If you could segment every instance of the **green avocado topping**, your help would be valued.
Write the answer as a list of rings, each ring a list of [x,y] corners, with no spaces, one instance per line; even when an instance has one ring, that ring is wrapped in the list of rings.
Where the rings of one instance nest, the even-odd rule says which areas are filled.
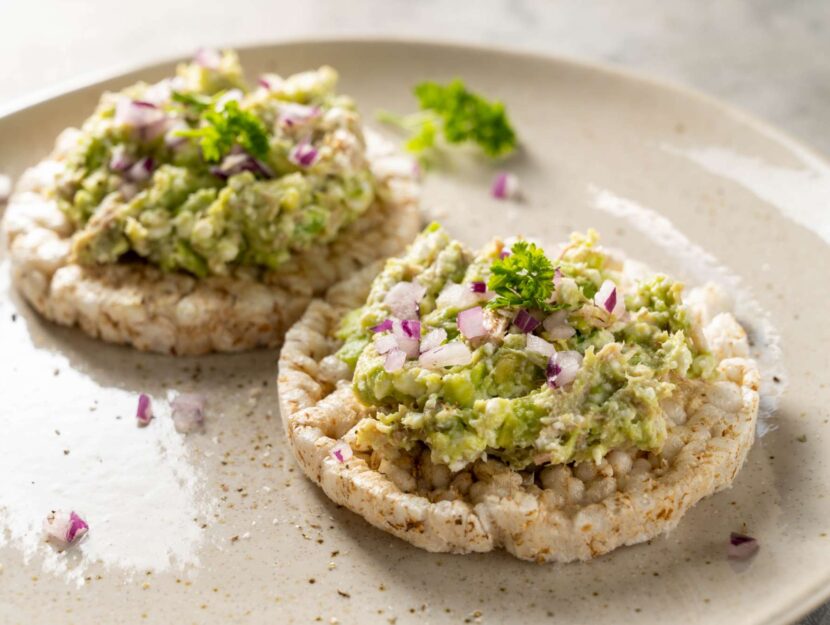
[[[714,360],[696,341],[681,297],[682,285],[660,274],[636,283],[623,276],[621,263],[599,248],[596,233],[575,234],[558,257],[547,256],[541,248],[524,240],[513,243],[510,255],[498,239],[476,253],[470,251],[435,224],[425,230],[402,257],[389,260],[374,282],[365,305],[346,315],[336,336],[344,342],[337,355],[353,369],[353,388],[358,398],[377,412],[357,425],[357,444],[370,447],[411,450],[426,445],[434,461],[458,470],[485,456],[497,457],[517,469],[536,464],[597,460],[616,448],[659,452],[666,437],[666,424],[661,405],[687,379],[713,375]],[[392,318],[399,283],[413,283],[422,286],[417,337],[423,349],[411,349],[402,366],[395,362],[388,337],[396,337],[403,350],[413,323]],[[485,332],[471,330],[460,320],[459,312],[482,319]],[[543,322],[517,327],[521,314]],[[613,287],[620,303],[605,299],[604,292]],[[491,289],[482,293],[482,281]]]
[[[240,267],[275,270],[296,253],[333,240],[344,227],[358,218],[376,199],[376,182],[370,170],[361,123],[352,100],[335,92],[337,73],[329,67],[290,76],[264,75],[256,88],[248,88],[235,52],[205,54],[202,61],[180,65],[175,77],[153,84],[138,83],[117,93],[106,93],[71,145],[55,188],[56,201],[75,227],[72,250],[74,261],[87,265],[142,261],[168,271],[183,271],[199,276],[226,275]]]

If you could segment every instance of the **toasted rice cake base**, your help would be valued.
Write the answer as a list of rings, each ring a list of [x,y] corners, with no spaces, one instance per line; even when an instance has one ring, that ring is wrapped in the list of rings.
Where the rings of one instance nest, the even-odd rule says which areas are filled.
[[[237,351],[260,347],[280,347],[286,330],[298,319],[312,298],[371,262],[400,252],[416,236],[422,225],[417,205],[418,187],[414,170],[381,139],[368,137],[372,164],[385,200],[377,202],[333,242],[296,255],[277,271],[237,270],[234,275],[201,279],[182,273],[164,273],[152,265],[123,263],[98,266],[81,266],[69,260],[73,227],[46,192],[63,158],[62,145],[69,143],[65,132],[50,158],[25,172],[7,206],[4,224],[14,283],[29,303],[46,318],[63,325],[78,326],[89,335],[114,343],[128,344],[140,350],[183,355]]]
[[[538,484],[495,460],[482,463],[472,472],[478,480],[470,487],[452,485],[441,495],[407,492],[398,486],[415,480],[405,474],[402,479],[372,468],[368,456],[358,453],[342,464],[329,454],[334,444],[360,420],[374,413],[356,399],[349,380],[337,380],[325,358],[340,346],[331,334],[345,312],[364,303],[372,280],[383,266],[378,262],[330,289],[324,300],[314,300],[299,322],[288,332],[279,363],[279,391],[281,415],[288,441],[301,468],[333,501],[355,512],[377,527],[428,551],[460,553],[487,552],[501,547],[519,558],[541,562],[587,560],[621,546],[643,542],[675,527],[685,512],[699,500],[731,485],[753,441],[759,400],[759,374],[755,362],[749,358],[745,332],[730,314],[706,307],[707,294],[693,299],[701,303],[692,310],[720,364],[721,380],[711,383],[691,382],[667,410],[670,434],[661,456],[604,466],[603,473],[591,476],[567,466],[551,467]]]

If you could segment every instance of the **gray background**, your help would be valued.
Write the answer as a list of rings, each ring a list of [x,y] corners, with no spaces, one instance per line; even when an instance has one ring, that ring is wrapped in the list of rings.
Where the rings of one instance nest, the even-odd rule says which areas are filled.
[[[228,45],[325,36],[421,37],[498,45],[617,64],[700,89],[761,116],[823,152],[830,155],[830,0],[689,0],[667,2],[660,0],[375,0],[233,0],[127,0],[0,0],[0,111],[27,100],[41,91],[57,89],[61,83],[175,55],[186,55],[200,45]],[[830,625],[830,609],[826,605],[804,622],[813,625]]]

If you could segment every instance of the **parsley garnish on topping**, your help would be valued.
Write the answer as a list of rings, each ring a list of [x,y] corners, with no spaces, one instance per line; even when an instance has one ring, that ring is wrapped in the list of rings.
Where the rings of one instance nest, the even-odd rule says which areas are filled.
[[[266,160],[269,152],[269,144],[266,128],[257,116],[250,112],[241,110],[237,102],[232,100],[225,103],[222,110],[204,109],[201,116],[203,124],[196,129],[180,131],[179,135],[198,139],[204,158],[207,162],[216,162],[229,152],[236,143],[257,159]]]
[[[493,262],[490,269],[491,273],[487,287],[497,295],[487,305],[491,308],[504,308],[509,307],[535,309],[546,311],[553,308],[549,301],[554,289],[553,279],[554,275],[554,267],[541,248],[526,241],[519,241],[512,246],[510,255],[502,259],[498,259]]]
[[[448,144],[475,143],[490,157],[498,157],[506,155],[513,151],[517,144],[516,135],[507,117],[504,105],[498,101],[490,101],[466,88],[461,80],[456,79],[445,86],[431,81],[417,84],[413,92],[420,102],[421,112],[402,117],[386,112],[378,112],[379,120],[400,126],[412,134],[405,145],[409,151],[419,154],[436,147],[438,138],[441,133]]]

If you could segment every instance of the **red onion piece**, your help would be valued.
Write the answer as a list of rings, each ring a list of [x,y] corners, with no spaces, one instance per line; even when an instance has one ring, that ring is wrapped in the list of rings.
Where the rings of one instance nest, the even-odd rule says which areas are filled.
[[[532,333],[541,323],[527,311],[523,309],[520,309],[513,320],[514,325],[520,330],[525,333]]]
[[[340,463],[345,463],[354,456],[353,451],[349,444],[343,441],[339,441],[333,445],[329,453],[330,456]]]
[[[421,341],[420,346],[420,352],[423,353],[441,345],[447,338],[447,333],[445,329],[441,328],[436,328],[427,333]]]
[[[480,306],[475,307],[459,312],[457,316],[457,325],[462,335],[468,339],[473,339],[485,335],[487,331],[484,324],[484,309]]]
[[[398,343],[396,337],[391,334],[384,334],[375,337],[373,342],[376,350],[379,354],[385,354],[394,349],[398,349]]]
[[[392,333],[397,343],[397,347],[406,354],[409,358],[417,358],[419,354],[420,334],[420,322],[407,320],[401,321],[394,320],[393,325]],[[414,333],[415,328],[417,323],[417,334]]]
[[[487,291],[487,287],[485,282],[481,281],[478,281],[470,283],[470,289],[473,293],[482,294]]]
[[[561,388],[573,382],[581,366],[583,357],[579,352],[573,351],[564,351],[560,352],[556,352],[548,361],[546,372],[547,383],[552,388]]]
[[[491,195],[497,199],[514,199],[518,197],[519,191],[518,179],[515,175],[507,172],[501,172],[496,175],[491,186]]]
[[[437,306],[441,308],[447,308],[459,310],[463,310],[474,306],[480,302],[482,298],[480,294],[474,292],[466,285],[462,284],[450,283],[439,294],[436,300]]]
[[[153,417],[153,414],[151,400],[149,396],[141,392],[138,399],[138,403],[136,415],[138,425],[142,427],[148,425]]]
[[[619,294],[616,286],[611,280],[605,280],[597,292],[594,297],[594,303],[598,306],[602,308],[607,312],[617,316],[622,315],[625,311],[625,306],[622,298]]]
[[[89,527],[86,521],[74,511],[67,512],[63,511],[53,511],[44,519],[43,529],[48,538],[52,538],[63,544],[68,545],[81,539],[88,531]]]
[[[727,556],[732,559],[743,560],[747,559],[755,554],[759,550],[760,546],[759,542],[753,537],[738,533],[732,532],[730,535],[730,540],[727,546]]]
[[[215,70],[219,68],[221,61],[221,53],[217,50],[213,48],[206,48],[202,47],[197,50],[194,56],[194,62],[202,67],[206,69]]]
[[[412,319],[418,319],[419,313],[419,304],[426,292],[426,288],[415,282],[399,282],[392,287],[385,297],[384,302],[389,308],[393,316],[403,320]]]
[[[152,157],[146,157],[139,160],[132,165],[126,173],[126,177],[133,182],[142,182],[147,180],[151,177],[154,167],[154,161]]]
[[[316,162],[318,155],[318,151],[311,144],[305,141],[299,143],[290,150],[288,157],[289,161],[301,167],[310,167]]]
[[[420,340],[421,325],[420,321],[414,320],[403,320],[401,323],[402,330],[407,337]]]
[[[568,311],[563,310],[559,310],[548,316],[543,322],[543,327],[548,333],[551,339],[557,340],[570,338],[575,335],[576,331],[567,323]]]
[[[172,416],[176,430],[181,433],[187,433],[195,430],[201,427],[204,422],[205,396],[200,394],[183,393],[176,396],[171,404],[172,412]]]
[[[499,257],[502,261],[503,260],[511,255],[511,251],[508,249],[504,249],[500,252]]]
[[[555,347],[550,343],[542,338],[532,334],[527,335],[527,342],[526,347],[528,351],[539,354],[548,358],[552,357],[556,352]]]
[[[472,353],[469,347],[462,342],[454,341],[453,342],[438,346],[421,354],[419,360],[420,365],[427,368],[440,367],[444,367],[469,364],[472,359]]]
[[[274,177],[274,174],[268,166],[248,153],[243,151],[239,151],[225,156],[219,166],[215,166],[210,169],[211,173],[223,179],[245,171],[249,171],[263,178],[269,179]]]
[[[286,127],[292,127],[305,124],[319,117],[321,113],[321,109],[316,106],[309,106],[296,103],[286,103],[280,105],[279,119],[279,123]]]
[[[388,372],[394,372],[400,370],[403,366],[406,360],[407,355],[403,350],[395,348],[387,353],[384,365],[384,369]]]
[[[142,141],[151,141],[165,132],[169,119],[165,112],[152,103],[144,101],[136,101],[122,96],[117,103],[113,120],[115,124],[134,128],[138,133],[138,138]]]
[[[127,153],[126,146],[119,144],[113,148],[109,163],[109,167],[112,171],[123,172],[129,169],[133,165],[134,161],[131,156]]]
[[[378,333],[387,331],[391,331],[393,326],[393,322],[391,319],[387,319],[377,324],[369,329],[373,332]]]
[[[558,288],[561,284],[563,276],[561,269],[558,265],[554,271],[553,283],[555,288]]]

